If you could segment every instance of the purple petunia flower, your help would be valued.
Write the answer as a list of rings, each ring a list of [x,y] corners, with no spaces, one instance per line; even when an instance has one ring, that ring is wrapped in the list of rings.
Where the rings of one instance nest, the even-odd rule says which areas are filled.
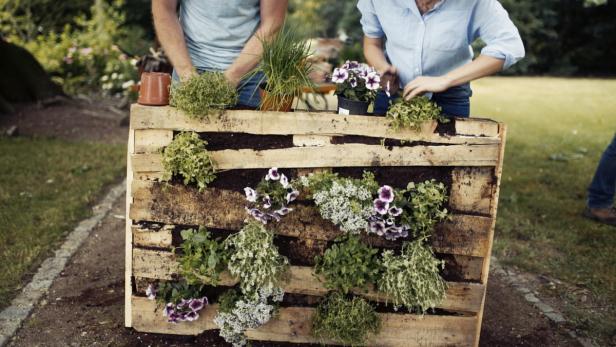
[[[250,208],[252,209],[246,208],[247,213],[254,218],[258,220],[260,220],[263,218],[264,214],[259,210],[255,208]]]
[[[292,211],[292,209],[285,207],[283,207],[276,211],[275,212],[275,213],[281,216],[287,215],[288,213]]]
[[[265,195],[262,200],[263,202],[263,208],[268,209],[272,206],[272,202],[270,197],[268,196],[270,195]]]
[[[375,199],[374,202],[374,210],[381,215],[384,215],[388,213],[389,206],[389,202],[381,200],[382,199]]]
[[[149,284],[146,290],[146,294],[149,300],[155,300],[157,292],[155,287],[153,284]]]
[[[175,313],[175,305],[172,303],[167,303],[163,311],[163,315],[166,317],[168,317],[172,314]]]
[[[276,220],[274,221],[279,222],[281,219],[281,215],[275,212],[271,213],[268,213],[267,216],[268,216],[270,220]]]
[[[394,217],[400,216],[402,214],[403,210],[401,208],[394,206],[392,206],[389,210],[389,214],[393,216]]]
[[[341,68],[336,68],[333,73],[332,78],[332,82],[340,84],[345,82],[349,76],[347,69]]]
[[[198,313],[194,311],[191,311],[184,314],[183,320],[190,322],[197,320],[199,318],[199,314]]]
[[[246,197],[246,199],[250,202],[256,202],[257,198],[257,192],[253,189],[249,187],[245,187],[244,189]]]
[[[283,188],[287,188],[289,186],[289,182],[287,177],[283,174],[281,174],[280,177],[280,182],[283,187]]]
[[[375,72],[371,72],[365,77],[366,83],[366,88],[370,90],[375,90],[379,89],[380,85],[380,76]]]
[[[287,194],[286,199],[287,203],[289,203],[295,200],[296,200],[299,195],[299,192],[295,190]]]
[[[380,236],[382,236],[384,233],[386,229],[386,228],[383,222],[381,221],[370,222],[370,231]]]
[[[388,218],[386,221],[386,225],[391,226],[395,224],[395,220],[392,218]]]
[[[380,200],[390,203],[394,200],[394,192],[393,188],[387,185],[384,185],[378,189],[378,195]]]
[[[191,299],[188,305],[188,306],[192,311],[197,312],[201,310],[205,306],[207,302],[207,298],[205,297],[201,298],[203,299]]]
[[[354,77],[353,77],[349,79],[349,83],[352,88],[353,88],[357,87],[358,83],[356,78]]]
[[[274,167],[270,169],[269,169],[268,173],[265,178],[267,180],[272,180],[274,181],[279,180],[280,176],[280,174],[278,170],[278,168]]]

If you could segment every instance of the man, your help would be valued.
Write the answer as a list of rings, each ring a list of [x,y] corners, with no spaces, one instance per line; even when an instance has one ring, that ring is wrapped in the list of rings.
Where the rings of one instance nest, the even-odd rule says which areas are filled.
[[[259,96],[256,92],[261,76],[255,75],[248,79],[242,79],[258,65],[262,52],[261,41],[275,34],[283,24],[289,0],[180,0],[179,17],[177,12],[179,0],[152,0],[152,10],[156,32],[159,40],[175,69],[174,79],[184,80],[204,71],[218,71],[223,72],[229,83],[238,88],[239,99],[238,106],[242,107],[255,108],[259,106]]]
[[[608,225],[616,226],[616,208],[614,208],[614,197],[616,193],[616,135],[604,153],[601,159],[592,182],[588,190],[588,204],[584,214],[586,217]]]

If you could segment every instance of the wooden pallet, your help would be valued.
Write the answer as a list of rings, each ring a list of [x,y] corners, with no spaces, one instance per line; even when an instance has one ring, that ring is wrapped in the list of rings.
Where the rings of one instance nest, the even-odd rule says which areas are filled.
[[[215,136],[210,152],[221,177],[237,177],[238,185],[254,186],[270,167],[278,167],[292,176],[325,169],[357,173],[364,169],[375,169],[380,182],[379,173],[396,172],[418,179],[436,178],[448,184],[450,219],[438,225],[430,241],[438,257],[447,262],[443,274],[448,286],[446,297],[438,306],[437,314],[413,315],[409,314],[381,313],[384,329],[367,344],[377,346],[478,346],[497,207],[505,136],[505,125],[488,120],[478,119],[460,120],[434,131],[436,124],[427,124],[422,131],[391,131],[386,119],[380,117],[342,116],[329,113],[228,111],[218,120],[203,122],[192,120],[173,108],[134,105],[132,109],[128,156],[128,176],[126,242],[126,306],[125,325],[144,332],[193,335],[217,328],[211,321],[216,312],[215,305],[208,306],[197,321],[178,324],[168,324],[156,303],[143,298],[143,284],[156,280],[177,279],[178,265],[172,250],[177,245],[179,226],[201,226],[231,232],[240,230],[246,218],[245,199],[241,189],[213,185],[201,193],[195,187],[160,182],[162,171],[160,150],[169,144],[178,131],[196,131],[206,139]],[[285,217],[282,223],[268,225],[277,235],[277,242],[291,242],[298,251],[298,258],[306,249],[321,255],[327,244],[341,234],[337,227],[322,219],[314,206],[294,205],[294,212]],[[249,339],[301,343],[335,343],[331,341],[318,341],[310,334],[313,307],[283,307],[277,317],[261,328],[246,332]],[[297,295],[322,296],[328,291],[315,276],[312,267],[295,265],[291,255],[292,264],[283,290]],[[277,139],[279,143],[273,148],[236,148],[233,142],[248,137],[252,139]],[[402,242],[391,242],[375,236],[363,236],[365,241],[376,247],[396,249]],[[387,301],[387,296],[374,290],[355,292],[373,302]],[[237,280],[223,273],[220,286],[233,286]]]

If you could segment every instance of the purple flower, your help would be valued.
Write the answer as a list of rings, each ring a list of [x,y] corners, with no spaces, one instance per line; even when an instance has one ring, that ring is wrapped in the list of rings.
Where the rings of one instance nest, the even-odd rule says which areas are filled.
[[[287,194],[286,199],[287,203],[289,203],[295,200],[296,200],[299,195],[299,192],[295,190]]]
[[[265,195],[262,200],[263,200],[263,208],[268,209],[272,206],[272,202],[270,197],[268,196],[270,195]]]
[[[183,314],[175,312],[172,312],[168,317],[168,322],[171,323],[177,323],[185,320],[185,318]]]
[[[289,186],[289,182],[287,177],[283,174],[281,174],[280,177],[280,182],[283,187],[283,188],[287,188]]]
[[[199,314],[195,311],[190,311],[185,314],[183,318],[186,322],[187,321],[191,322],[196,320],[199,318]]]
[[[168,317],[172,314],[175,313],[175,305],[172,303],[167,303],[163,311],[163,315],[166,317]]]
[[[389,202],[378,199],[375,199],[374,202],[374,210],[381,215],[384,215],[388,213],[389,206]]]
[[[358,87],[357,86],[358,83],[356,78],[354,77],[353,77],[349,79],[349,83],[352,88]]]
[[[389,214],[393,216],[394,217],[396,217],[402,214],[403,210],[401,208],[394,206],[392,206],[389,210]]]
[[[348,69],[352,69],[350,70],[356,69],[361,66],[360,65],[357,61],[351,61],[347,60],[343,66],[343,68]]]
[[[288,213],[292,211],[292,209],[285,207],[283,207],[276,211],[275,212],[275,213],[281,216],[287,215]]]
[[[365,77],[366,83],[366,88],[370,90],[375,90],[379,89],[380,85],[380,76],[375,72],[371,72]]]
[[[385,234],[385,238],[388,240],[395,241],[396,239],[403,238],[408,236],[408,229],[404,227],[397,227],[394,226],[387,228]]]
[[[341,68],[336,68],[333,73],[332,78],[332,82],[340,84],[345,82],[349,76],[347,69]]]
[[[395,224],[395,220],[392,218],[388,218],[386,221],[386,225],[391,226]]]
[[[188,306],[192,311],[197,312],[201,310],[207,303],[207,299],[208,298],[204,297],[200,299],[191,299],[189,302]]]
[[[262,218],[264,214],[259,210],[255,208],[249,209],[250,208],[246,208],[247,213],[254,218],[258,220],[259,220]]]
[[[370,231],[380,236],[382,236],[384,233],[386,229],[386,228],[383,222],[381,221],[370,222]]]
[[[250,202],[256,202],[257,198],[257,192],[253,189],[249,187],[245,187],[244,189],[246,197],[246,199]]]
[[[155,286],[153,284],[149,284],[146,290],[146,294],[149,300],[155,300],[156,298],[156,294],[157,294]]]
[[[265,178],[265,180],[275,180],[273,181],[279,180],[280,176],[280,174],[277,168],[276,167],[272,167],[274,168],[269,169],[268,173]]]
[[[275,213],[268,213],[267,215],[269,218],[269,220],[276,220],[274,221],[279,222],[281,219],[281,215],[277,214],[279,213],[273,212]]]
[[[383,185],[385,186],[380,187],[378,191],[378,195],[380,200],[390,203],[394,200],[394,193],[393,188],[387,185]]]

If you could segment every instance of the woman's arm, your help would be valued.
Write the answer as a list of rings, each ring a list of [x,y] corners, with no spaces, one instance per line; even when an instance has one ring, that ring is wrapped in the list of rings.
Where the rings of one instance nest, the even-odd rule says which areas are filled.
[[[253,70],[259,63],[263,51],[261,40],[266,40],[278,32],[284,23],[285,16],[288,4],[288,0],[260,0],[260,7],[261,23],[254,35],[248,41],[240,54],[229,68],[224,73],[227,78],[232,85],[237,86],[243,77]]]

